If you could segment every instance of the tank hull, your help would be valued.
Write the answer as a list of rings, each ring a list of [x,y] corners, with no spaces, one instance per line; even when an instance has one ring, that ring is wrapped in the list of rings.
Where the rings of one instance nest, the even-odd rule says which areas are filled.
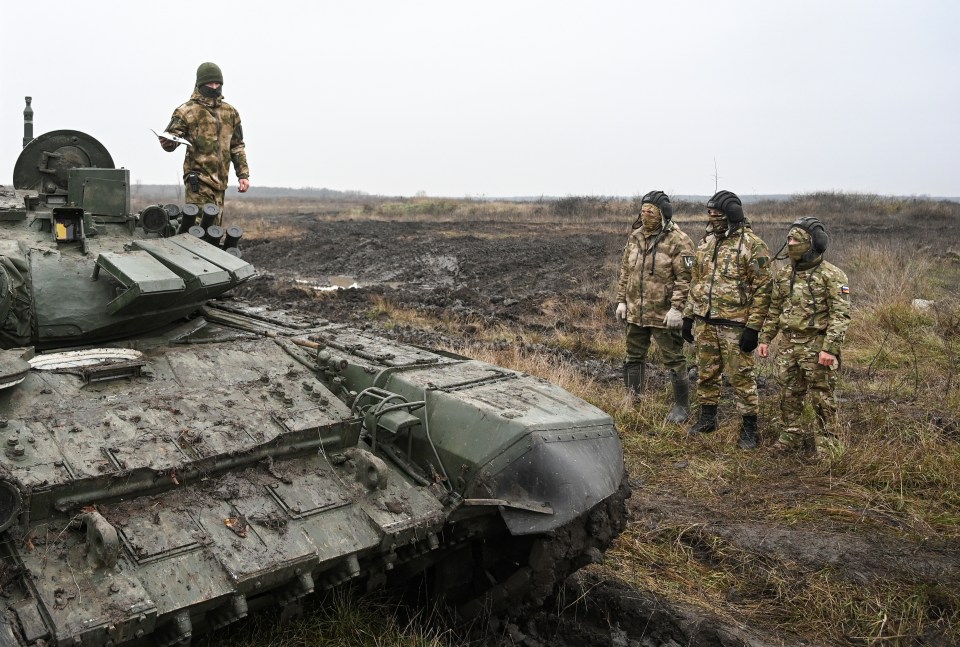
[[[465,613],[478,612],[496,600],[513,605],[540,603],[566,573],[597,558],[624,525],[623,457],[609,416],[543,380],[472,360],[446,357],[331,324],[294,328],[207,307],[202,326],[195,320],[170,329],[167,335],[127,342],[142,349],[140,373],[97,382],[72,370],[32,370],[17,387],[0,392],[5,452],[3,479],[22,499],[2,542],[9,644],[121,644],[149,636],[160,644],[183,643],[196,629],[223,626],[266,602],[290,606],[309,593],[355,580],[371,588],[430,573]],[[365,401],[373,390],[409,415],[399,432],[388,422],[376,423]],[[473,584],[477,569],[499,574],[479,589]]]
[[[230,289],[256,276],[254,268],[213,239],[207,242],[164,219],[187,210],[172,204],[129,215],[128,171],[115,169],[99,142],[74,131],[58,131],[55,137],[39,138],[24,150],[34,157],[58,160],[56,183],[32,162],[21,164],[17,191],[0,190],[0,592],[0,647],[188,645],[195,633],[229,624],[270,603],[294,612],[304,596],[351,582],[370,589],[428,578],[429,589],[465,615],[542,603],[569,572],[598,559],[625,525],[627,488],[621,442],[610,416],[545,380],[470,359],[404,345],[371,333],[223,298]],[[74,168],[73,160],[104,160],[108,168]]]

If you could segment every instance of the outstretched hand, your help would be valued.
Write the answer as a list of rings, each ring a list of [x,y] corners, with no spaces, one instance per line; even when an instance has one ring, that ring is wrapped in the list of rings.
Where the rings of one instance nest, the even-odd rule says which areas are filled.
[[[159,138],[160,145],[166,152],[171,152],[176,149],[179,145],[179,143],[161,136]]]

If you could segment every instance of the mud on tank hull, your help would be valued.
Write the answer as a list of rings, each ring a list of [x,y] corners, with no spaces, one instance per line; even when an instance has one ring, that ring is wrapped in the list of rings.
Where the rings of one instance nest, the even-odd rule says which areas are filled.
[[[0,647],[46,644],[95,646],[154,641],[160,645],[188,644],[195,631],[225,626],[267,602],[294,610],[302,596],[354,580],[372,589],[426,574],[432,590],[451,599],[465,615],[504,605],[540,604],[567,574],[599,557],[625,525],[627,488],[620,439],[608,415],[544,380],[476,361],[425,351],[342,326],[292,320],[284,315],[207,306],[201,317],[134,344],[144,355],[119,372],[106,365],[86,369],[28,370],[20,384],[0,392],[0,433],[5,451],[0,460],[0,585],[3,591]]]

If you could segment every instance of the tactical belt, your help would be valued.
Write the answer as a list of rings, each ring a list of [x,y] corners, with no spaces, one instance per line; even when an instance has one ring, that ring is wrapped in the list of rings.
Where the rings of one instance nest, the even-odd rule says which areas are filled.
[[[695,318],[707,324],[719,326],[735,327],[740,328],[745,327],[745,323],[727,319],[704,317],[699,315],[695,315]]]

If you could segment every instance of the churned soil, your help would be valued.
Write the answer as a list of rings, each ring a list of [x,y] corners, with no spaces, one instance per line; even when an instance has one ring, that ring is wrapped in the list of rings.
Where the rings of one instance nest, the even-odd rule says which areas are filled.
[[[578,325],[564,314],[584,307],[608,317],[612,328],[616,273],[629,224],[622,228],[499,222],[394,222],[351,220],[321,222],[301,215],[302,231],[294,237],[245,239],[243,256],[257,267],[262,276],[243,287],[238,295],[314,314],[325,319],[382,328],[384,332],[416,344],[456,343],[448,329],[421,329],[411,325],[387,327],[374,313],[383,302],[479,326],[510,322],[523,330],[564,329]],[[758,498],[779,497],[780,504],[809,495],[810,483],[791,478],[788,469],[777,492],[756,493],[736,486],[707,501],[633,480],[633,495],[628,501],[630,522],[650,531],[687,524],[695,528],[704,547],[717,540],[756,559],[810,572],[830,566],[840,580],[857,583],[892,577],[900,581],[960,583],[960,546],[933,537],[923,542],[905,538],[883,523],[861,525],[855,534],[826,522],[787,526],[764,522]],[[740,623],[733,613],[721,614],[632,586],[593,566],[568,578],[558,598],[540,611],[526,617],[495,619],[490,625],[485,643],[503,645],[732,646],[803,645],[812,643],[777,627]],[[619,362],[601,359],[569,350],[574,363],[601,380],[619,380]],[[947,644],[933,629],[912,644]],[[282,221],[285,229],[301,225],[293,216]],[[327,291],[317,289],[336,284],[357,287]]]
[[[321,304],[329,319],[358,319],[376,296],[388,295],[393,304],[408,305],[436,313],[469,314],[488,321],[500,319],[532,321],[541,314],[541,301],[562,296],[596,302],[600,296],[596,291],[610,286],[625,240],[625,233],[597,231],[586,225],[566,228],[561,236],[552,230],[553,225],[533,226],[528,224],[472,223],[464,229],[462,223],[436,222],[331,221],[312,225],[296,238],[244,240],[243,255],[265,275],[266,282],[252,288],[267,298],[286,297],[298,306]],[[316,287],[356,283],[360,289],[344,290],[318,301]]]

